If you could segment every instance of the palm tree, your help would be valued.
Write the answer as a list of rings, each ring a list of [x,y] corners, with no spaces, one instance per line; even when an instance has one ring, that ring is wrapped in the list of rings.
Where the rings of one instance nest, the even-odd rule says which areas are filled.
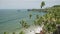
[[[43,0],[41,3],[41,9],[45,4],[45,2]]]
[[[32,16],[30,13],[29,15],[30,19]]]
[[[25,34],[22,30],[19,34]]]
[[[41,17],[38,19],[34,20],[34,25],[39,25],[40,27],[43,21],[43,18]]]
[[[12,33],[15,34],[15,32]]]
[[[30,26],[26,23],[27,22],[23,20],[19,22],[21,23],[19,24],[21,24],[23,28],[28,28]]]
[[[39,19],[39,15],[36,15],[36,18]]]
[[[7,32],[4,32],[4,34],[7,34]]]

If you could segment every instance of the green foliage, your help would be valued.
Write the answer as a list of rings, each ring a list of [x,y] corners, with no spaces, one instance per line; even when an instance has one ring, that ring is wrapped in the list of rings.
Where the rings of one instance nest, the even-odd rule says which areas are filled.
[[[39,19],[39,15],[36,15],[36,18]]]
[[[41,25],[43,21],[43,20],[42,16],[41,18],[35,20],[34,23],[36,25]]]
[[[56,27],[56,24],[51,22],[51,23],[46,24],[45,27],[48,32],[52,32],[55,31]]]
[[[23,28],[28,28],[30,26],[26,23],[27,22],[23,20],[19,22],[21,23],[19,24],[21,24]]]
[[[25,34],[22,30],[19,34]]]
[[[41,9],[45,4],[45,2],[43,0],[41,3]]]
[[[7,32],[4,32],[4,34],[7,34]]]
[[[31,18],[32,16],[30,13],[29,17]]]
[[[44,26],[47,31],[50,32],[54,32],[56,29],[56,25],[60,24],[60,8],[57,8],[57,7],[53,9],[50,9],[46,15],[44,15],[44,16],[46,20],[44,25],[46,26]]]
[[[60,24],[60,8],[52,8],[54,9],[50,8],[52,9],[47,9],[49,10],[48,13],[38,19],[37,18],[34,22],[35,25],[42,25],[43,22],[44,26],[43,28],[46,30],[44,31],[51,33],[49,32],[54,32],[57,28],[56,29],[57,26],[56,25]]]
[[[60,5],[55,5],[52,7],[60,7]]]
[[[57,26],[55,25],[60,24],[60,8],[55,7],[57,8],[54,7],[49,9],[48,10],[47,14],[46,14],[41,17],[40,18],[37,14],[36,17],[38,19],[34,20],[34,25],[39,25],[40,26],[45,25],[43,27],[45,31],[51,33],[49,32],[54,32],[57,28],[56,29]],[[20,23],[22,26],[23,27],[28,28],[29,26],[23,19]],[[41,4],[41,9],[45,4],[44,0]],[[29,17],[31,18],[32,16],[30,13]],[[23,34],[23,32],[19,33],[22,34]]]
[[[15,32],[12,33],[15,34]]]

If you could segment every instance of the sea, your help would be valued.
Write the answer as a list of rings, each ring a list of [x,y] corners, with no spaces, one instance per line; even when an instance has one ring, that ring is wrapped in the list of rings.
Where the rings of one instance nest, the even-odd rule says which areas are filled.
[[[29,11],[26,9],[0,9],[0,34],[3,34],[3,32],[10,32],[15,31],[21,29],[21,25],[20,22],[21,20],[25,20],[28,24],[32,25],[32,24],[36,18],[36,15],[42,16],[46,14],[46,13],[42,11],[43,12],[35,11]],[[31,13],[32,17],[30,19],[29,16]]]

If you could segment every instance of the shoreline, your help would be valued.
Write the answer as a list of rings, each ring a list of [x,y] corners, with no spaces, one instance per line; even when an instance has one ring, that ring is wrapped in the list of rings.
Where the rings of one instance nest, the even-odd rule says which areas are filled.
[[[26,34],[31,34],[40,33],[40,32],[42,29],[42,27],[38,26],[31,26],[28,28],[22,28],[15,31],[13,31],[12,31],[7,34],[13,34],[13,32],[16,34],[18,34],[22,31]]]

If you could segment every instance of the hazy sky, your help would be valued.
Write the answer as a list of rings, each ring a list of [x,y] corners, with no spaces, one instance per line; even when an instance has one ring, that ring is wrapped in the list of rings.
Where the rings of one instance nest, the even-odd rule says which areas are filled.
[[[47,7],[52,6],[57,4],[58,5],[59,4],[60,6],[60,0],[0,0],[0,9],[29,9],[36,8],[40,8],[40,3],[43,1],[45,1],[46,5],[44,6]]]

